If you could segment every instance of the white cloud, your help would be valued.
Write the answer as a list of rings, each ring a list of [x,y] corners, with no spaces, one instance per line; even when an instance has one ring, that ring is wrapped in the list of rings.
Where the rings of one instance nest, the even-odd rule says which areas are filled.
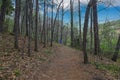
[[[120,0],[99,0],[97,1],[102,1],[105,5],[109,5],[110,3],[114,5],[115,6],[120,6]],[[70,0],[64,0],[64,8],[68,7],[69,4],[70,6]],[[82,4],[83,5],[87,5],[90,0],[80,0],[80,1]],[[77,6],[78,2],[78,0],[74,0],[74,6]],[[55,3],[59,4],[61,0],[54,0]]]

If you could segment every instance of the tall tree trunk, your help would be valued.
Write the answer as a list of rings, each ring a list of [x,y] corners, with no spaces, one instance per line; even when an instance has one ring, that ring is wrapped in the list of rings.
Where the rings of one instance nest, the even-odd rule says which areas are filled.
[[[20,17],[21,5],[21,0],[17,0],[20,2],[17,3],[20,3],[16,6],[18,7],[17,10],[17,17],[19,20],[20,21]],[[20,34],[20,26],[19,24],[17,30],[18,28],[18,34]],[[16,29],[14,25],[14,27],[13,32],[14,34]],[[19,23],[20,23],[21,22],[19,22]]]
[[[97,55],[100,49],[99,39],[98,28],[98,21],[97,8],[97,0],[93,0],[93,4],[94,2],[93,7],[93,15],[94,29],[94,54]]]
[[[26,36],[28,36],[28,0],[26,0],[26,4],[25,2],[26,8],[25,6],[26,14]]]
[[[87,7],[85,15],[85,18],[83,32],[83,48],[84,58],[84,62],[85,64],[88,63],[88,58],[86,49],[87,37],[88,24],[89,20],[90,9],[92,2],[92,0],[90,0],[90,1]]]
[[[73,31],[73,0],[70,0],[70,5],[71,17],[71,45],[73,48],[73,43],[74,39],[72,38],[74,38]]]
[[[46,12],[47,14],[46,21],[47,19],[46,23],[47,21],[46,26],[46,41],[48,45],[48,36],[49,32],[48,34],[49,30],[48,27],[49,29],[49,18],[48,14],[49,14],[48,8],[48,4],[47,7]]]
[[[18,34],[19,22],[20,18],[19,20],[20,17],[19,16],[20,11],[19,13],[20,9],[19,11],[20,7],[19,9],[20,5],[19,7],[20,1],[21,0],[15,0],[15,4],[16,2],[15,7],[15,14],[14,23],[15,35],[15,39],[14,46],[17,50],[18,48]]]
[[[59,15],[59,11],[58,14],[58,20],[57,31],[56,38],[56,42],[60,43],[59,42],[59,30],[60,24]]]
[[[5,18],[6,8],[6,2],[9,0],[2,0],[2,3],[0,16],[0,32],[3,32],[3,26]]]
[[[28,29],[29,27],[28,32],[28,56],[31,56],[31,29],[33,24],[32,19],[33,14],[32,16],[33,10],[33,5],[32,0],[28,0],[29,4],[28,6],[29,10],[28,8],[29,14],[28,19],[29,17],[29,24],[28,22],[29,26]]]
[[[44,39],[44,46],[42,47],[46,47],[46,27],[45,23],[46,19],[46,0],[44,0],[44,14],[43,18],[44,16],[43,21],[43,27]]]
[[[36,10],[35,23],[35,51],[38,51],[38,11],[39,9],[38,0],[36,0]]]
[[[61,22],[62,20],[61,25],[61,34],[60,39],[61,45],[63,42],[63,23],[64,11],[64,2],[62,5],[62,18]]]
[[[52,45],[53,39],[53,0],[52,1],[52,7],[51,5],[52,10],[51,21],[51,40],[50,45],[52,48],[53,43]]]
[[[93,9],[91,7],[91,11],[90,20],[90,39],[91,37],[90,44],[90,52],[92,55],[93,47]]]
[[[82,47],[82,41],[81,28],[81,9],[80,4],[80,0],[78,0],[78,8],[79,20],[79,35],[80,39],[79,37],[80,47]]]
[[[58,15],[61,4],[63,3],[63,0],[61,0],[61,2],[59,3],[57,10],[54,21],[51,27],[51,44],[50,45],[52,47],[53,44],[54,27],[55,27],[56,19],[58,14]],[[52,11],[52,12],[54,12]],[[53,15],[52,16],[53,17]],[[53,14],[53,13],[52,13]]]
[[[118,42],[117,42],[114,54],[112,58],[112,60],[116,62],[117,60],[120,47],[120,33],[119,35]]]

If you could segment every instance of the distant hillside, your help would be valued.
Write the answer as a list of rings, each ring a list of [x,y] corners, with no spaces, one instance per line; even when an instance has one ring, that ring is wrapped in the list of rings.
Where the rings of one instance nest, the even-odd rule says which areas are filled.
[[[107,28],[112,28],[112,29],[116,31],[114,32],[120,33],[120,20],[116,20],[116,21],[107,22],[99,25],[100,30],[102,28],[109,27]]]

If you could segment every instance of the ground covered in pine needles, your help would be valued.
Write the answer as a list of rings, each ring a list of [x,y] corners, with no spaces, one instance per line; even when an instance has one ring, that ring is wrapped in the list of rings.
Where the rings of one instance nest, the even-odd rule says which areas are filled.
[[[29,56],[28,58],[27,49],[27,38],[19,36],[19,48],[18,50],[14,49],[14,37],[13,35],[5,34],[0,34],[0,80],[120,80],[120,77],[118,76],[120,72],[117,72],[120,68],[116,66],[120,65],[117,63],[115,63],[108,59],[104,58],[102,60],[95,56],[94,58],[91,54],[89,57],[90,63],[88,64],[83,64],[83,54],[81,51],[64,46],[62,45],[56,44],[55,43],[53,47],[49,47],[43,48],[43,44],[39,44],[39,51],[37,52],[34,51],[34,41],[32,41],[31,54],[30,58]],[[116,65],[114,67],[113,64]],[[115,75],[113,74],[114,72],[115,74]]]

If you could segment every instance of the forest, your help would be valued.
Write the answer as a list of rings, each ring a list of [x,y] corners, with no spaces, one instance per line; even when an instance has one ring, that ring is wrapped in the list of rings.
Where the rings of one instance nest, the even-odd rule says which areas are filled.
[[[120,0],[0,0],[0,80],[120,80],[120,51],[119,53],[120,47]]]

